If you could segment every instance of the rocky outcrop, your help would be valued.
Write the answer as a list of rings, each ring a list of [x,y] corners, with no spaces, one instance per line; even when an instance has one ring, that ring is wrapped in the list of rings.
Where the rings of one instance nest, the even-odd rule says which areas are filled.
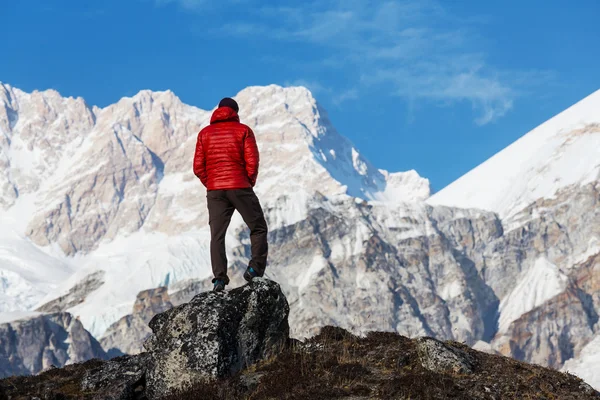
[[[36,374],[48,368],[59,367],[69,364],[82,362],[94,358],[106,359],[106,355],[99,343],[86,331],[78,319],[74,318],[68,313],[55,313],[7,323],[0,324],[0,377],[15,375],[21,375]]]
[[[289,307],[286,299],[277,283],[264,279],[258,278],[244,287],[221,293],[206,292],[194,297],[190,303],[177,307],[156,316],[149,322],[153,333],[144,346],[151,356],[146,376],[149,399],[155,399],[185,389],[197,383],[210,378],[230,376],[264,358],[275,355],[287,345],[289,330],[288,321]]]
[[[179,282],[169,288],[163,287],[143,291],[138,294],[132,312],[110,326],[102,336],[99,341],[110,358],[125,355],[134,355],[143,351],[143,344],[153,331],[147,325],[154,316],[176,306],[190,302],[197,294],[211,290],[213,286],[210,278],[202,280],[194,279]],[[234,277],[229,284],[234,287],[247,283],[239,277]]]
[[[135,301],[132,314],[127,315],[109,327],[107,331],[99,341],[110,357],[113,357],[126,354],[132,355],[140,353],[143,349],[142,346],[144,341],[153,333],[147,325],[154,316],[167,310],[173,307],[166,287],[159,287],[159,288],[143,291],[139,293]]]

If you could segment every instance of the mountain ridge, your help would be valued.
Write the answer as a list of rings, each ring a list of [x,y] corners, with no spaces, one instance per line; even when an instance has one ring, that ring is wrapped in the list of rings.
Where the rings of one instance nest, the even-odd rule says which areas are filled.
[[[591,94],[532,130],[428,199],[429,204],[479,208],[497,212],[504,220],[540,198],[550,198],[561,188],[575,183],[583,185],[600,178],[600,163],[594,161],[600,158],[600,89]]]

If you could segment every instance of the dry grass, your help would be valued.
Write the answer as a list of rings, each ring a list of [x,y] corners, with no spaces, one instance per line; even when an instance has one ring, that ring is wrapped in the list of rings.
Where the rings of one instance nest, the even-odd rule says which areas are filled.
[[[595,395],[586,395],[579,386],[581,381],[576,377],[556,371],[520,362],[509,358],[479,353],[460,343],[449,343],[473,355],[476,362],[476,373],[471,375],[443,374],[434,373],[424,369],[419,362],[414,341],[393,333],[372,332],[364,338],[358,338],[339,328],[326,327],[320,334],[301,345],[293,346],[275,357],[231,378],[201,384],[181,394],[169,397],[168,400],[199,398],[210,400],[250,399],[255,400],[278,399],[326,399],[341,398],[364,399],[547,399],[592,399],[600,397]],[[256,379],[251,385],[247,382]]]
[[[85,372],[101,365],[103,361],[97,359],[93,359],[83,363],[70,365],[63,368],[56,368],[35,376],[13,376],[0,381],[0,400],[29,400],[34,396],[44,399],[79,399],[84,398],[88,395],[93,395],[93,393],[82,393],[79,384]]]

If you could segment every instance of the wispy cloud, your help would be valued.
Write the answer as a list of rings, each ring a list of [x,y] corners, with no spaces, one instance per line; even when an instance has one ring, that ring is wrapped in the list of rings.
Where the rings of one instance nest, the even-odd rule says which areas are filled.
[[[252,22],[234,20],[221,28],[223,33],[242,37],[252,35],[280,41],[310,44],[326,49],[330,56],[320,61],[323,68],[338,68],[354,79],[360,90],[387,90],[390,94],[406,98],[410,104],[419,101],[435,101],[445,104],[469,102],[476,113],[475,122],[480,125],[490,123],[505,115],[512,107],[515,99],[551,77],[547,71],[527,71],[498,69],[487,62],[485,39],[478,34],[478,27],[487,22],[484,16],[462,18],[451,14],[439,2],[432,0],[392,0],[377,2],[362,0],[320,0],[303,2],[298,5],[282,7],[260,7],[257,2],[252,8]],[[337,92],[334,102],[340,102],[358,97],[358,88]],[[204,0],[155,0],[161,2],[180,2],[183,7],[202,7]],[[253,0],[227,0],[231,2]],[[313,89],[323,90],[313,84]]]

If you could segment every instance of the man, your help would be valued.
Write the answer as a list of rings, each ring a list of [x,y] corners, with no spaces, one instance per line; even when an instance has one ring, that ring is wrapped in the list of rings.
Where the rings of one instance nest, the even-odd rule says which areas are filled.
[[[207,205],[209,213],[209,222],[211,233],[211,242],[210,249],[213,274],[214,291],[223,291],[229,282],[227,274],[227,260],[225,246],[225,237],[233,212],[237,209],[250,230],[252,257],[243,278],[249,281],[258,276],[263,276],[266,266],[268,250],[267,237],[268,229],[260,203],[253,189],[256,183],[259,165],[259,154],[253,130],[240,122],[238,114],[239,108],[237,102],[230,98],[223,98],[212,115],[210,125],[201,130],[198,136],[193,167],[194,173],[207,189]]]

